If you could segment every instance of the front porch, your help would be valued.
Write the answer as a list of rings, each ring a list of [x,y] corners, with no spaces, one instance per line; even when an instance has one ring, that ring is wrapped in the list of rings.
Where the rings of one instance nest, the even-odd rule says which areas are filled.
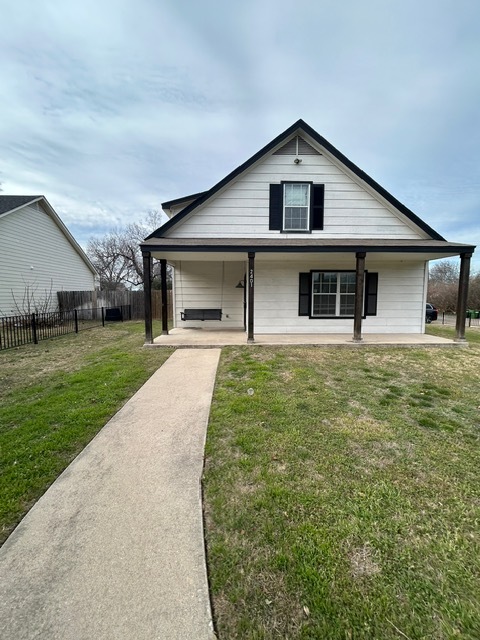
[[[365,240],[359,245],[356,241],[312,238],[296,240],[237,239],[149,238],[142,246],[145,280],[146,345],[213,346],[250,343],[263,344],[341,345],[348,346],[353,344],[421,346],[448,345],[453,341],[424,335],[426,294],[429,260],[460,255],[461,261],[457,309],[456,342],[465,342],[465,320],[470,262],[473,247],[434,240]],[[162,306],[162,336],[153,339],[151,305],[151,274],[153,257],[160,259],[162,300],[167,300],[167,261],[175,268],[174,287],[174,331],[169,331],[166,302]],[[208,320],[208,329],[198,329],[198,323]]]
[[[459,347],[466,346],[467,342],[457,342],[448,339],[426,334],[402,334],[398,333],[386,334],[364,334],[362,342],[354,342],[351,335],[343,334],[255,334],[255,343],[247,343],[248,334],[242,330],[200,329],[192,329],[174,328],[167,334],[163,334],[155,338],[152,344],[146,344],[147,347],[204,348],[209,348],[229,346],[272,346],[349,347],[361,348],[366,347]]]

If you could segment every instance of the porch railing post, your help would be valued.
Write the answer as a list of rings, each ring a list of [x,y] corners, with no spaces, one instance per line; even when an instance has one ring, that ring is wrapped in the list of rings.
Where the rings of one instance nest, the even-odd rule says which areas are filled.
[[[365,266],[365,262],[366,252],[356,252],[356,273],[355,290],[354,313],[354,329],[353,342],[362,342],[362,321],[364,302],[364,288]]]
[[[38,344],[37,326],[36,319],[36,314],[32,312],[31,320],[32,332],[34,344]]]
[[[461,258],[458,291],[456,315],[456,335],[454,339],[457,342],[465,342],[465,331],[469,278],[470,270],[470,262],[472,255],[471,253],[462,253]]]
[[[247,321],[248,328],[247,343],[254,343],[254,280],[255,258],[255,252],[248,252],[248,275],[247,279],[248,293],[248,323]]]

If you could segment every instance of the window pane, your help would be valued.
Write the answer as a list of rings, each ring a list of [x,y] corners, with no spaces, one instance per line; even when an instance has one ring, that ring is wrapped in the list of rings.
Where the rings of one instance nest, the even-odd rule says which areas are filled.
[[[325,295],[314,295],[313,300],[313,315],[328,315],[335,316],[336,304],[336,295]]]
[[[354,316],[355,290],[355,272],[312,272],[312,315],[317,316],[332,316],[330,317],[350,316]]]
[[[285,202],[285,207],[293,206],[306,207],[308,206],[308,193],[309,185],[305,184],[284,184]]]
[[[287,230],[306,230],[308,227],[308,209],[305,207],[285,207],[285,221],[284,228]]]
[[[355,293],[355,282],[356,278],[355,273],[350,272],[346,273],[340,273],[340,293]]]
[[[355,296],[351,294],[341,294],[340,297],[340,315],[347,315],[354,316],[354,302]]]
[[[321,293],[323,294],[336,293],[337,287],[337,273],[313,273],[313,293]]]
[[[337,289],[337,273],[321,273],[321,293],[336,293]]]

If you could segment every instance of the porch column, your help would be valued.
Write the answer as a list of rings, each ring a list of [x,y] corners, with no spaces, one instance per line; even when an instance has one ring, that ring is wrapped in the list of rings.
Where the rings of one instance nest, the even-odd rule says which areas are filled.
[[[160,259],[161,273],[161,288],[162,310],[162,335],[168,335],[168,309],[167,286],[167,263],[166,259]]]
[[[356,279],[355,286],[354,319],[354,329],[353,342],[362,342],[362,320],[364,304],[364,288],[365,266],[365,262],[366,252],[356,252]]]
[[[143,254],[144,289],[144,299],[145,321],[145,342],[149,344],[153,344],[152,323],[152,315],[151,292],[151,285],[152,279],[151,275],[152,265],[152,259],[150,251]]]
[[[248,275],[247,279],[248,293],[248,319],[247,323],[248,327],[247,343],[254,343],[254,274],[255,252],[248,252]]]
[[[243,280],[243,326],[245,333],[247,330],[247,277],[245,272]]]
[[[471,253],[461,253],[461,259],[458,291],[457,302],[456,331],[455,342],[461,342],[465,341],[465,328],[467,305],[470,268]]]

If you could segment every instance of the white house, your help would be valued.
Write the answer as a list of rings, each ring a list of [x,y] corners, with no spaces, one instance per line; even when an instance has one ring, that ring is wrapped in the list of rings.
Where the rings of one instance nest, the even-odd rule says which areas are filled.
[[[41,196],[12,196],[0,195],[0,316],[16,315],[20,312],[34,311],[35,307],[45,310],[54,310],[57,306],[57,290],[94,290],[97,273],[94,267],[45,197]]]
[[[165,202],[162,206],[170,220],[147,238],[141,246],[146,268],[146,303],[149,310],[149,276],[152,257],[160,259],[165,273],[167,262],[174,266],[174,319],[177,327],[237,328],[246,330],[250,343],[256,334],[315,333],[353,334],[354,341],[361,341],[362,333],[424,333],[428,260],[460,255],[462,263],[458,310],[465,308],[470,258],[475,246],[448,242],[359,168],[303,121],[299,120],[208,191]],[[147,316],[147,343],[152,341],[150,320]],[[464,340],[464,328],[457,327],[457,339]],[[169,331],[165,319],[162,332]]]

